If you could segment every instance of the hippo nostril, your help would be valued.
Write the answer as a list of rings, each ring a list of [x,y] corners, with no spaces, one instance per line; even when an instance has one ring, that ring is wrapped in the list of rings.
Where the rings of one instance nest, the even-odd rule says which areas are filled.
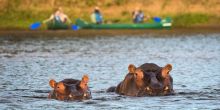
[[[151,87],[155,89],[161,89],[162,87],[162,85],[157,83],[156,84],[152,84]]]

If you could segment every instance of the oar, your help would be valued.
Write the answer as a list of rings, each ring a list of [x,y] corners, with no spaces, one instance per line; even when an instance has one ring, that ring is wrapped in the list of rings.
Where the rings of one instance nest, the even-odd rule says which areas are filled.
[[[41,26],[41,22],[36,22],[32,24],[31,24],[29,28],[32,30],[34,30],[40,27]]]
[[[75,25],[73,25],[72,24],[71,29],[76,31],[80,29],[79,26]]]

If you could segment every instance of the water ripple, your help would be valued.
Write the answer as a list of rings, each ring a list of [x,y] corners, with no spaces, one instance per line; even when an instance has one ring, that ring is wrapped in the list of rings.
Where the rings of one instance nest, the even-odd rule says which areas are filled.
[[[68,37],[70,38],[37,38],[21,39],[2,37],[0,41],[0,109],[89,109],[93,110],[102,109],[129,109],[133,110],[152,109],[176,109],[180,110],[185,109],[219,109],[220,101],[220,77],[219,73],[220,67],[220,34],[200,35],[184,36],[157,37],[145,35],[141,36],[126,36],[104,37],[100,36],[92,38]],[[174,64],[171,74],[174,80],[174,87],[176,94],[172,96],[156,97],[127,97],[118,95],[114,93],[106,93],[105,91],[108,87],[117,85],[122,80],[127,72],[127,66],[132,63],[138,66],[146,62],[152,62],[164,67],[168,63]],[[59,81],[65,78],[74,78],[81,79],[82,75],[87,73],[90,77],[89,85],[93,95],[93,99],[79,102],[66,102],[47,99],[47,95],[51,89],[48,82],[51,78]]]

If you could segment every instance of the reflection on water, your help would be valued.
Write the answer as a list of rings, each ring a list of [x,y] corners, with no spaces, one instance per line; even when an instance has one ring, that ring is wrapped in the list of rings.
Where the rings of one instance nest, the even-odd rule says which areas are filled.
[[[156,38],[150,35],[142,36],[129,36],[106,37],[82,38],[78,37],[60,38],[55,37],[42,39],[38,38],[14,39],[16,38],[0,38],[0,109],[86,109],[139,109],[220,109],[220,103],[220,34],[211,34],[210,35],[176,36]],[[168,63],[173,64],[173,70],[171,73],[174,79],[174,88],[176,92],[175,96],[153,97],[128,97],[122,96],[112,93],[106,93],[105,90],[109,87],[118,83],[122,80],[127,72],[127,67],[131,62],[137,66],[147,62],[152,62],[162,66]],[[65,78],[76,78],[80,79],[85,73],[89,75],[91,80],[89,84],[92,91],[93,99],[80,102],[65,102],[53,100],[48,100],[47,96],[50,89],[48,82],[50,79],[61,80]]]

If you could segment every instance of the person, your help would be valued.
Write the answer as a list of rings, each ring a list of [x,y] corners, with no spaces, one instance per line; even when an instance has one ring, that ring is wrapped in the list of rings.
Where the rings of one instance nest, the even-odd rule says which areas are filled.
[[[102,14],[101,13],[99,7],[95,7],[95,8],[92,14],[91,15],[91,19],[92,23],[98,24],[102,24],[103,20]]]
[[[144,13],[141,11],[143,10],[137,9],[133,12],[133,22],[136,23],[143,23],[144,19]]]
[[[64,24],[68,22],[69,23],[71,23],[71,21],[67,15],[63,13],[63,11],[61,7],[60,7],[50,16],[51,17],[43,21],[43,23],[47,23],[51,21],[54,21],[58,23],[63,23]]]

